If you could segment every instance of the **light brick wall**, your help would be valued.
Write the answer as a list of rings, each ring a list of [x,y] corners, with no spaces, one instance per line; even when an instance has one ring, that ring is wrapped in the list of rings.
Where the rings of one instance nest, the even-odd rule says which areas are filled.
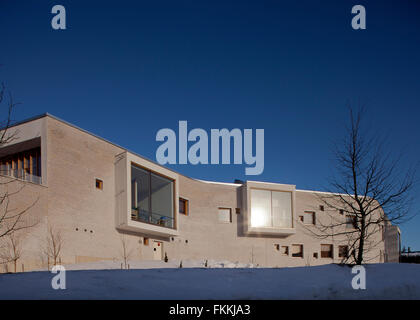
[[[23,262],[26,270],[35,269],[46,265],[41,250],[50,226],[63,234],[63,247],[61,258],[63,264],[103,260],[121,260],[121,232],[116,229],[116,213],[115,166],[116,156],[126,150],[47,115],[39,121],[25,123],[20,126],[30,139],[37,131],[42,138],[43,160],[48,179],[43,186],[31,184],[16,200],[16,206],[22,206],[40,195],[39,203],[31,210],[31,215],[40,219],[37,226],[26,231]],[[241,208],[242,186],[206,183],[179,175],[179,196],[189,200],[189,216],[179,215],[179,236],[167,238],[159,238],[135,232],[124,233],[132,252],[131,259],[149,260],[153,258],[153,240],[163,241],[163,251],[171,259],[194,260],[228,260],[276,267],[315,265],[340,262],[338,255],[338,246],[345,240],[338,237],[324,240],[314,238],[300,222],[295,221],[296,234],[282,237],[266,236],[246,236],[243,231],[244,209],[237,215],[235,208]],[[296,217],[307,210],[316,212],[317,219],[328,219],[328,215],[318,210],[320,202],[315,193],[296,191]],[[232,223],[227,224],[218,222],[218,207],[232,208]],[[334,245],[334,259],[321,258],[320,249],[321,243],[330,243]],[[379,244],[370,254],[373,262],[379,262],[384,246],[378,233]],[[291,256],[291,244],[304,244],[304,258],[297,258]],[[289,256],[284,256],[274,248],[276,244],[289,246]],[[95,178],[103,180],[103,191],[95,188]],[[143,237],[150,238],[148,247],[143,244]],[[313,252],[318,252],[318,259],[313,258]]]

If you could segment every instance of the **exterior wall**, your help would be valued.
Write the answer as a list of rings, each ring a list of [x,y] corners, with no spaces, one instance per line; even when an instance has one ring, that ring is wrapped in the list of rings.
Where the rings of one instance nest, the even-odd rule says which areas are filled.
[[[48,225],[63,233],[63,250],[62,259],[63,263],[73,263],[118,258],[120,249],[120,240],[119,235],[115,228],[115,182],[114,167],[115,155],[122,152],[123,150],[75,128],[62,123],[52,118],[48,118],[48,172],[49,176],[48,187]],[[103,190],[98,190],[95,185],[96,178],[103,180]]]
[[[43,184],[39,185],[29,183],[24,195],[17,197],[16,206],[23,206],[24,202],[39,197],[39,201],[29,212],[40,221],[36,226],[25,231],[24,250],[22,258],[26,271],[48,266],[43,250],[48,229],[52,228],[63,235],[62,264],[107,260],[122,261],[121,239],[125,238],[131,251],[130,260],[153,260],[153,241],[159,241],[169,259],[186,260],[227,260],[276,267],[315,265],[340,262],[338,255],[338,244],[347,244],[347,239],[337,237],[317,240],[311,233],[310,226],[305,226],[296,218],[306,210],[316,211],[316,217],[322,221],[329,219],[327,214],[318,210],[320,202],[316,192],[294,191],[295,200],[294,233],[281,235],[258,235],[245,233],[246,209],[242,204],[246,186],[239,184],[210,183],[196,180],[172,172],[177,181],[176,191],[179,196],[189,200],[189,215],[177,214],[177,230],[166,234],[154,235],[146,230],[133,228],[121,228],[121,217],[131,209],[128,203],[125,209],[121,207],[121,194],[120,185],[131,185],[117,173],[128,169],[119,163],[126,150],[52,117],[47,116],[18,126],[22,133],[21,140],[30,139],[37,133],[41,137]],[[385,248],[379,231],[376,238],[379,244],[370,254],[371,262],[380,262]],[[218,223],[218,207],[231,208],[232,223]],[[320,244],[334,244],[334,258],[321,258]],[[169,170],[129,153],[130,157],[154,170]],[[291,256],[291,244],[302,244],[304,248],[304,258]],[[276,244],[289,246],[289,256],[284,256],[275,248]],[[95,188],[95,178],[103,180],[103,190]],[[149,238],[149,245],[144,245],[144,238]],[[318,259],[313,257],[313,252],[318,252]]]
[[[348,245],[348,239],[344,237],[329,237],[325,239],[314,237],[315,227],[304,225],[295,218],[294,224],[296,229],[296,234],[278,236],[248,235],[244,233],[245,213],[242,209],[240,214],[234,213],[241,202],[242,186],[234,186],[221,184],[206,183],[180,177],[180,196],[189,200],[189,216],[180,215],[180,236],[172,241],[164,245],[169,258],[201,260],[213,259],[234,261],[257,264],[261,266],[278,267],[317,265],[332,263],[340,263],[342,259],[338,255],[338,245]],[[318,222],[323,219],[325,225],[330,216],[318,210],[321,202],[314,192],[296,191],[296,215],[303,214],[304,211],[315,211]],[[384,250],[380,232],[371,239],[377,243],[376,247],[371,249],[367,256],[368,262],[381,262],[381,254]],[[232,224],[218,223],[217,211],[219,207],[232,208]],[[321,244],[333,244],[333,258],[321,258]],[[291,256],[291,244],[302,244],[304,248],[304,254],[303,258]],[[283,256],[275,247],[276,243],[282,246],[289,246],[289,256]],[[319,253],[317,259],[312,256],[315,252]]]
[[[385,258],[385,262],[392,262],[394,263],[399,262],[401,250],[400,249],[400,231],[398,227],[390,225],[386,225],[385,234],[385,250],[386,254]]]

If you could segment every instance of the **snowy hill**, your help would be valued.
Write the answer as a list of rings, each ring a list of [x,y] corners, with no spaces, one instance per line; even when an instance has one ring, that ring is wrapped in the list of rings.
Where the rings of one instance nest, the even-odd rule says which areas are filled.
[[[170,264],[165,264],[173,268],[154,268],[151,262],[148,269],[114,270],[82,270],[66,272],[66,290],[52,290],[51,281],[55,275],[47,271],[32,272],[17,274],[0,274],[0,299],[420,299],[420,265],[408,264],[374,264],[366,266],[366,290],[353,290],[351,284],[352,277],[351,268],[346,266],[330,265],[307,267],[271,269],[259,268],[175,268]],[[107,269],[111,269],[119,264],[110,262]]]

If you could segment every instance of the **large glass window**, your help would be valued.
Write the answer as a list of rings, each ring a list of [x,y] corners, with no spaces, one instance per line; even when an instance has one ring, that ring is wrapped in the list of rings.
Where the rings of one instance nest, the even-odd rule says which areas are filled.
[[[292,196],[291,192],[276,191],[255,189],[251,189],[251,227],[283,228],[292,228]]]
[[[131,167],[131,190],[132,212],[132,219],[139,221],[158,225],[171,228],[174,228],[174,181],[172,180],[133,165]]]

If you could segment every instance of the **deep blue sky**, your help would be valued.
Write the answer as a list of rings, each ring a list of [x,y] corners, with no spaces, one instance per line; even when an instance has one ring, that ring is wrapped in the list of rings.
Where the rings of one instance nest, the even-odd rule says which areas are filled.
[[[420,138],[420,2],[406,0],[392,1],[288,1],[284,3],[276,1],[46,1],[0,0],[0,79],[11,89],[16,100],[22,102],[14,117],[18,120],[48,112],[149,158],[154,159],[158,144],[155,140],[156,132],[162,128],[176,129],[179,120],[187,120],[190,128],[258,128],[265,129],[265,170],[261,176],[244,177],[244,165],[206,166],[180,165],[171,167],[184,174],[197,178],[232,182],[235,178],[295,184],[301,189],[323,189],[331,172],[331,142],[342,134],[347,115],[346,103],[366,103],[375,129],[389,134],[388,148],[395,151],[406,150],[406,164],[420,160]],[[420,216],[402,226],[404,245],[420,250]],[[56,4],[63,4],[67,11],[67,30],[57,31],[51,28],[51,7]],[[351,28],[351,7],[357,4],[365,5],[367,13],[367,30],[356,31]],[[415,205],[420,208],[418,196]]]

